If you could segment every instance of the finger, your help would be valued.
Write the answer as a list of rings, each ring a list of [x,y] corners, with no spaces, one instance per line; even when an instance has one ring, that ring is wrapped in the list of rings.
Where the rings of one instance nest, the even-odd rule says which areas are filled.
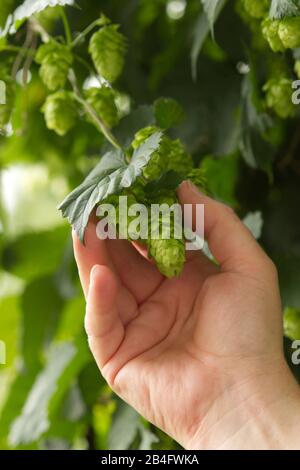
[[[112,268],[112,264],[109,258],[105,241],[98,238],[96,232],[96,224],[94,220],[90,220],[85,232],[85,236],[84,238],[85,244],[82,243],[77,236],[74,229],[72,233],[75,259],[78,267],[79,275],[85,296],[87,298],[89,288],[90,276],[91,271],[94,265],[98,264],[108,266]]]
[[[126,240],[108,240],[107,246],[110,256],[123,284],[130,290],[139,304],[145,301],[155,291],[162,281],[163,277],[154,265],[142,256],[138,250],[129,242]]]
[[[256,273],[270,265],[271,262],[254,238],[249,230],[240,220],[231,208],[203,194],[190,182],[185,182],[179,187],[178,194],[179,198],[182,204],[193,204],[193,219],[195,215],[195,208],[196,204],[204,204],[204,229],[205,235],[212,253],[215,258],[221,265],[221,270],[225,271],[251,273]]]
[[[95,265],[92,270],[89,290],[88,295],[85,322],[85,326],[88,337],[91,350],[100,369],[105,365],[118,349],[122,342],[125,334],[124,326],[121,320],[116,301],[118,290],[118,283],[114,274],[110,269],[105,266]]]

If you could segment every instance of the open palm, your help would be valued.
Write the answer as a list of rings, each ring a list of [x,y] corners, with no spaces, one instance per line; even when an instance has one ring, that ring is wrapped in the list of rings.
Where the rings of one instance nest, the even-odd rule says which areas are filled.
[[[247,399],[242,389],[258,374],[272,363],[282,363],[280,304],[276,273],[272,263],[234,213],[225,206],[197,192],[188,182],[180,187],[179,194],[182,203],[203,203],[205,207],[205,232],[212,252],[219,263],[219,267],[199,252],[191,254],[181,277],[168,280],[126,240],[98,240],[94,221],[90,221],[83,246],[74,234],[74,248],[82,284],[87,300],[86,328],[91,349],[103,375],[114,390],[146,418],[175,438],[186,447],[195,447],[201,438],[210,441],[208,430],[217,425],[219,409],[228,414],[239,405],[238,401]]]

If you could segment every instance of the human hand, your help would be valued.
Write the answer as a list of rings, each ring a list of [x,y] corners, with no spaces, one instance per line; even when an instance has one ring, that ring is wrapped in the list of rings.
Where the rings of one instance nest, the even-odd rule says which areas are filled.
[[[183,183],[177,192],[182,204],[205,204],[205,234],[212,252],[219,265],[215,265],[199,252],[192,253],[180,278],[165,279],[151,263],[140,255],[130,243],[124,240],[98,240],[95,222],[90,222],[86,232],[85,247],[74,234],[75,255],[84,292],[87,300],[86,329],[91,350],[104,377],[115,392],[147,419],[173,437],[187,449],[248,448],[296,448],[300,440],[291,433],[297,429],[300,415],[300,392],[283,358],[281,305],[276,270],[273,264],[231,209],[201,194],[189,183]]]

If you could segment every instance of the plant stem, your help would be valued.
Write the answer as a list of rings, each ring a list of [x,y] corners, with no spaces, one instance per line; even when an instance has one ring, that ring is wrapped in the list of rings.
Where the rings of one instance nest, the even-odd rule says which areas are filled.
[[[66,41],[69,46],[71,46],[72,42],[72,35],[70,27],[67,16],[65,12],[64,7],[60,7],[61,16],[64,26],[65,31]]]
[[[88,34],[97,26],[103,26],[104,24],[103,19],[102,21],[101,18],[94,21],[81,32],[74,40],[72,44],[72,47],[76,47],[78,43],[80,43],[83,38]]]
[[[73,88],[74,94],[76,99],[84,108],[86,113],[90,116],[95,125],[98,129],[113,146],[117,149],[121,149],[121,145],[118,142],[114,136],[101,119],[95,111],[93,107],[83,98],[78,87],[75,74],[72,68],[69,73],[69,80]]]
[[[28,54],[35,55],[35,50],[33,49],[28,49],[21,47],[10,45],[5,45],[0,48],[0,53],[3,52],[20,52]]]

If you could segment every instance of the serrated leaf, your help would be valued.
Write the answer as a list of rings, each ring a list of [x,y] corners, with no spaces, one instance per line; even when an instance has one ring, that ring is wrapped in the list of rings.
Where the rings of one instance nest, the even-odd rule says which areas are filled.
[[[147,165],[153,152],[156,151],[160,143],[162,132],[156,132],[151,136],[139,147],[135,151],[132,157],[130,164],[126,164],[124,155],[121,150],[112,151],[105,155],[101,161],[85,180],[82,184],[69,194],[59,207],[62,212],[63,217],[67,218],[82,242],[84,238],[84,233],[91,213],[96,205],[111,194],[117,194],[124,188],[130,187],[141,173],[143,168]]]
[[[56,410],[66,391],[71,384],[74,378],[78,373],[90,359],[88,348],[85,340],[80,338],[75,344],[63,343],[56,346],[52,351],[45,367],[38,376],[29,394],[20,416],[16,419],[12,425],[9,437],[9,441],[12,446],[34,442],[49,429],[51,418]]]
[[[0,37],[6,36],[9,33],[14,34],[23,22],[28,18],[35,14],[40,12],[49,7],[72,5],[74,4],[74,0],[25,0],[21,5],[17,7],[15,11],[8,17],[6,24],[3,30],[0,30]]]
[[[295,4],[296,3],[292,0],[272,0],[269,15],[271,19],[280,19],[286,16],[296,16],[300,15],[300,11],[299,6]]]

